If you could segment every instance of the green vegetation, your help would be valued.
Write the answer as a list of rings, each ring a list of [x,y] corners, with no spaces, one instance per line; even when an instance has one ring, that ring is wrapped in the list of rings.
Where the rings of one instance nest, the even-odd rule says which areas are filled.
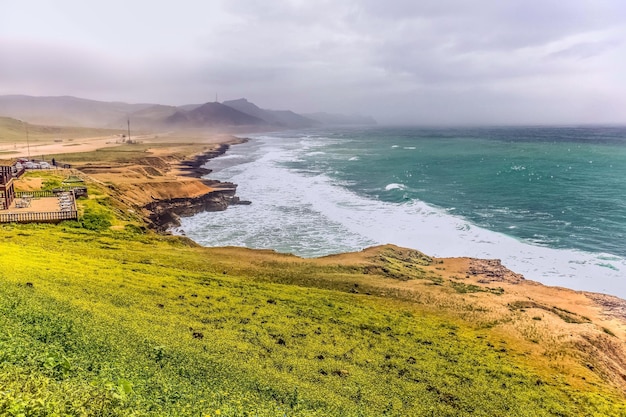
[[[415,252],[382,248],[371,260],[335,263],[330,259],[312,261],[275,253],[232,248],[203,249],[187,239],[144,232],[142,226],[123,216],[118,204],[101,189],[90,184],[90,199],[81,200],[82,220],[58,225],[3,225],[0,232],[0,416],[410,416],[516,416],[625,415],[624,397],[584,366],[556,371],[546,366],[550,358],[531,355],[530,343],[505,337],[498,329],[481,327],[438,309],[432,298],[417,304],[385,287],[390,281],[435,284],[446,299],[474,294],[472,286],[455,286],[423,269],[434,261]],[[534,307],[584,320],[559,308],[512,304],[511,311]]]
[[[467,284],[460,282],[455,281],[451,281],[451,285],[455,291],[462,294],[469,293],[484,292],[488,292],[497,295],[501,295],[504,293],[504,289],[500,287],[493,288],[489,287],[482,287],[477,285],[471,284]]]
[[[0,414],[5,415],[258,415],[583,415],[621,415],[620,399],[598,387],[580,392],[559,378],[550,378],[515,356],[504,354],[506,344],[495,335],[476,330],[461,322],[424,311],[411,304],[370,296],[267,282],[274,268],[256,267],[259,277],[240,273],[256,264],[237,267],[244,251],[236,249],[217,251],[199,248],[182,239],[120,231],[93,231],[65,226],[4,226],[0,231],[0,318],[3,330],[0,339]],[[291,263],[290,256],[266,254],[275,264]],[[331,275],[333,268],[327,266],[319,270]]]
[[[513,310],[522,310],[530,308],[535,308],[544,310],[553,313],[562,319],[565,323],[577,323],[575,324],[589,323],[590,321],[589,317],[580,316],[570,311],[554,306],[551,307],[534,302],[530,301],[518,301],[508,305]]]

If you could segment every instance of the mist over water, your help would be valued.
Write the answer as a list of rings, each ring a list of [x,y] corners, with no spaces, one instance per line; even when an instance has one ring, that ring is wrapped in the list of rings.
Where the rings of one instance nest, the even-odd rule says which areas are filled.
[[[609,293],[626,298],[626,186],[626,130],[617,128],[530,128],[450,129],[368,128],[287,132],[253,137],[250,142],[232,147],[225,156],[209,161],[207,166],[215,171],[209,177],[239,183],[238,195],[253,202],[251,206],[235,206],[218,213],[204,213],[183,220],[181,229],[191,238],[206,246],[236,245],[257,248],[269,248],[308,257],[362,249],[375,244],[392,243],[417,249],[434,256],[466,256],[501,259],[505,265],[531,279],[552,285]]]

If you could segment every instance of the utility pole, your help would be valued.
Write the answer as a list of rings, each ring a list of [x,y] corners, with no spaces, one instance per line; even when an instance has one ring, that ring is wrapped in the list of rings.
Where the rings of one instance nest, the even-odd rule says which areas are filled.
[[[130,121],[128,117],[127,119],[128,135],[127,142],[130,143],[131,143],[130,128]]]

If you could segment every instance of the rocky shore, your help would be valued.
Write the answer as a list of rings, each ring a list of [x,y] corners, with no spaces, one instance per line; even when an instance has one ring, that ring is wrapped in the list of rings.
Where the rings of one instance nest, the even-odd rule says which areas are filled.
[[[211,190],[201,195],[161,199],[154,198],[153,202],[147,204],[142,208],[150,213],[148,219],[155,230],[163,232],[173,227],[180,226],[180,217],[188,217],[206,211],[221,211],[232,205],[249,205],[250,201],[241,200],[236,194],[237,184],[201,178],[213,171],[203,166],[210,160],[224,154],[229,148],[230,144],[220,144],[214,149],[196,155],[191,159],[180,161],[178,169],[182,175],[198,179]],[[241,143],[248,141],[244,138]]]
[[[174,227],[180,226],[180,217],[188,217],[204,211],[220,211],[225,210],[228,206],[238,204],[252,204],[248,201],[241,200],[236,195],[236,184],[228,183],[219,183],[216,189],[200,196],[196,197],[186,197],[160,200],[156,200],[143,208],[151,213],[148,218],[155,229],[162,232]]]
[[[209,160],[222,155],[226,153],[231,146],[228,144],[219,144],[216,149],[207,151],[197,155],[191,159],[182,161],[179,163],[181,171],[186,173],[187,176],[197,178],[201,178],[205,175],[209,174],[213,170],[203,167]],[[247,142],[247,139],[243,139],[241,143]]]
[[[191,216],[204,211],[221,211],[234,204],[251,204],[236,197],[237,185],[203,178],[212,171],[204,167],[208,160],[224,154],[233,145],[246,142],[246,139],[223,134],[200,134],[196,132],[182,132],[184,133],[155,136],[150,142],[134,144],[131,149],[113,150],[100,154],[94,153],[94,159],[75,165],[75,169],[108,189],[119,201],[123,210],[140,215],[149,227],[159,232],[165,232],[180,225],[180,217]]]

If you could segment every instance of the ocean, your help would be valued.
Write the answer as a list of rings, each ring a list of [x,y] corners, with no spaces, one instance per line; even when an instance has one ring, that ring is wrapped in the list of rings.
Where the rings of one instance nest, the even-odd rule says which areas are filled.
[[[226,154],[207,163],[212,172],[210,178],[237,183],[239,197],[253,202],[248,206],[233,206],[222,212],[203,213],[183,219],[180,231],[204,246],[240,246],[272,249],[305,257],[314,257],[349,251],[357,251],[369,246],[388,243],[416,249],[436,257],[459,257],[498,258],[506,266],[530,279],[547,284],[626,297],[626,127],[531,127],[441,128],[367,127],[304,130],[252,135],[249,142],[231,147]]]

